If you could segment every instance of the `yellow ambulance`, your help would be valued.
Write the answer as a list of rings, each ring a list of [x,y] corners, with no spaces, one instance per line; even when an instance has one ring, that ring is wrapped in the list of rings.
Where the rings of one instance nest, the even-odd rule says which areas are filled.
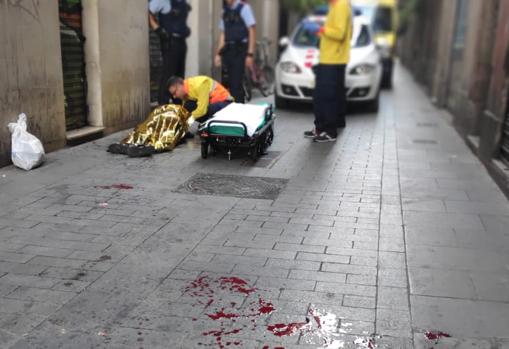
[[[396,50],[398,23],[398,0],[351,0],[352,7],[356,15],[361,15],[367,18],[371,21],[373,30],[375,34],[375,41],[381,53],[383,65],[383,71],[382,86],[390,88],[392,85],[392,79]]]

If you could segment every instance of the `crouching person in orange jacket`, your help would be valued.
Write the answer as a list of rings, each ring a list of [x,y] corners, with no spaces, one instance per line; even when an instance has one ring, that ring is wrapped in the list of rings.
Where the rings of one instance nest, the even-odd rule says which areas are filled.
[[[228,90],[218,82],[207,76],[198,76],[185,79],[178,77],[173,77],[169,79],[167,86],[172,97],[181,101],[187,110],[191,112],[191,116],[188,120],[189,125],[193,124],[195,120],[202,123],[208,120],[216,113],[227,106],[234,101]]]

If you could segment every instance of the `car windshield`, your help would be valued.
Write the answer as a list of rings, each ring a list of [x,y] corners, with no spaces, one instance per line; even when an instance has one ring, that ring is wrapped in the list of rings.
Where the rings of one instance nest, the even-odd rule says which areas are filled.
[[[388,32],[392,31],[393,25],[392,10],[390,7],[378,6],[355,6],[355,10],[358,14],[363,16],[369,19],[373,26],[373,30],[375,33]]]
[[[306,21],[302,22],[293,39],[293,44],[298,47],[319,47],[319,37],[315,34],[320,28],[324,23],[320,21]],[[367,25],[362,25],[358,27],[355,27],[360,29],[354,31],[351,43],[352,48],[364,47],[370,44],[371,40],[370,34]]]

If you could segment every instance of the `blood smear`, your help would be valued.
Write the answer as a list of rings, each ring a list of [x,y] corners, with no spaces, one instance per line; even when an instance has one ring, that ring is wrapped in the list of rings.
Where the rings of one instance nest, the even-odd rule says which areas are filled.
[[[271,332],[276,336],[280,337],[285,336],[289,336],[293,334],[298,330],[303,328],[304,327],[309,323],[306,322],[298,322],[294,323],[284,324],[281,323],[267,326],[267,329]]]
[[[133,186],[125,184],[112,184],[114,185],[100,186],[95,186],[95,188],[102,189],[113,189],[126,190],[130,190],[134,188]]]
[[[438,340],[442,338],[448,338],[452,337],[448,334],[440,331],[435,332],[431,331],[427,331],[425,334],[428,340]]]

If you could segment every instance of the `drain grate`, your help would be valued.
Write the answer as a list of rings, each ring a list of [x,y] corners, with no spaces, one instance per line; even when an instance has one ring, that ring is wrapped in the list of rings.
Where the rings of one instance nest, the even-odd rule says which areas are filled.
[[[413,143],[418,144],[438,144],[438,142],[434,140],[421,139],[420,139],[413,140]]]
[[[233,197],[272,200],[276,199],[280,193],[285,187],[288,181],[288,179],[259,177],[253,177],[232,175],[210,174],[206,174],[198,173],[174,191],[180,193],[200,195],[225,196]]]

